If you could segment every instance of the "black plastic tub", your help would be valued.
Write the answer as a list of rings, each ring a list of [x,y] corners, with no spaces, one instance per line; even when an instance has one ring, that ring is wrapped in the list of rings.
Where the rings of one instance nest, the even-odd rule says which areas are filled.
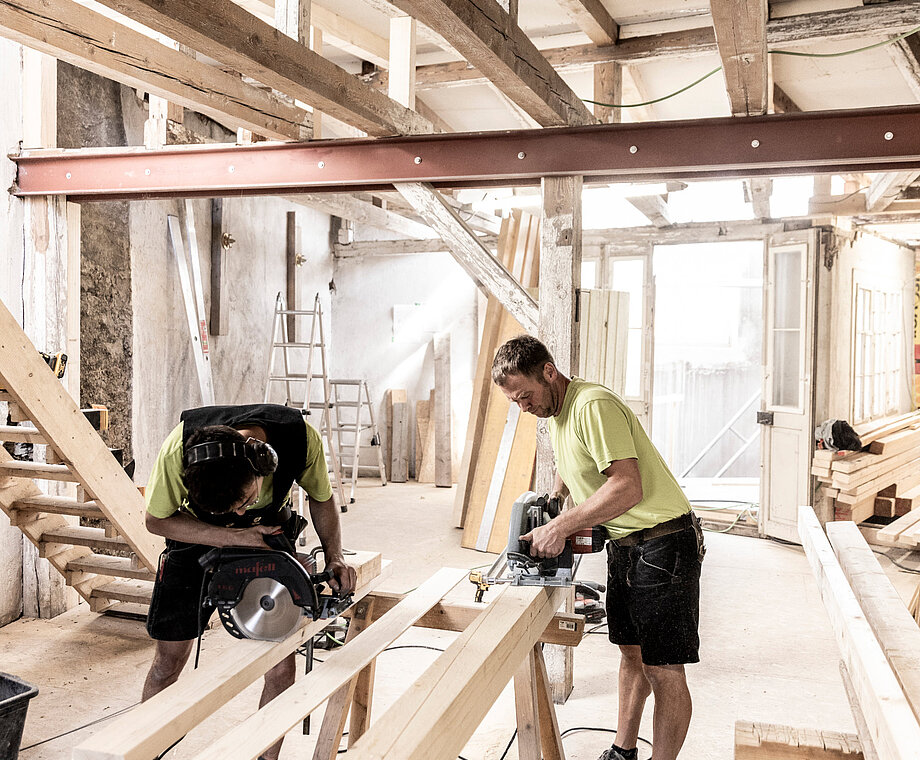
[[[38,688],[14,676],[4,673],[0,673],[0,760],[17,760],[19,753],[19,749],[27,712],[29,700],[38,694]]]

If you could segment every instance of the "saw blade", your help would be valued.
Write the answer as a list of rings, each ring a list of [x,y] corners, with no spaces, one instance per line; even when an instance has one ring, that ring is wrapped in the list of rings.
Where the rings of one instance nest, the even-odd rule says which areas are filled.
[[[239,602],[228,613],[239,629],[247,638],[260,640],[281,641],[288,637],[296,628],[302,617],[301,608],[294,604],[287,588],[275,579],[266,577],[258,577],[248,583]]]

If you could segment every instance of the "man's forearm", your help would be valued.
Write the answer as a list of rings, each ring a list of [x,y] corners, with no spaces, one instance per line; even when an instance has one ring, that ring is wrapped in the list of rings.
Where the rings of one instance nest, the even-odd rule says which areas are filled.
[[[152,533],[170,539],[195,544],[199,544],[217,547],[252,545],[254,539],[249,535],[253,529],[231,528],[207,524],[180,512],[176,512],[166,518],[159,518],[147,513],[146,518],[146,527]],[[244,532],[249,532],[244,537]]]
[[[609,478],[594,494],[579,505],[564,511],[554,522],[559,521],[557,527],[568,536],[580,530],[586,529],[613,519],[623,514],[633,507],[638,501],[628,484],[613,478]]]

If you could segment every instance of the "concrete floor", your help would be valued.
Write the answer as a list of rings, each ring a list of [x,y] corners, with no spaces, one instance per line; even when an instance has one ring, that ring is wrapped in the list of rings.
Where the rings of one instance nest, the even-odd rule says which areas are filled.
[[[695,714],[682,757],[697,760],[729,760],[733,755],[733,722],[742,719],[845,731],[855,731],[838,670],[838,650],[809,567],[800,548],[754,538],[710,533],[703,577],[701,664],[687,667]],[[0,668],[38,686],[41,691],[30,705],[22,744],[24,748],[135,704],[153,651],[141,622],[94,615],[83,605],[53,620],[22,619],[0,629]],[[385,589],[407,592],[441,566],[471,568],[491,564],[494,556],[460,548],[460,532],[451,526],[453,491],[414,483],[389,485],[383,489],[367,480],[342,520],[345,547],[380,551],[394,563]],[[617,652],[602,635],[589,635],[575,651],[575,688],[567,704],[558,707],[559,727],[615,727]],[[402,649],[379,656],[374,711],[378,716],[438,654],[427,649]],[[507,689],[461,754],[468,760],[499,760],[515,728],[511,689]],[[255,709],[262,682],[249,688],[191,734],[168,755],[171,760],[194,757],[215,736]],[[20,752],[22,760],[47,760],[70,757],[71,749],[99,727],[89,727]],[[611,741],[610,734],[574,732],[564,739],[568,760],[594,760]],[[219,627],[204,634],[202,662],[231,654],[234,647],[243,646]],[[398,643],[446,647],[456,634],[412,628]],[[309,757],[314,738],[296,732],[289,735],[281,758]],[[882,559],[903,598],[908,599],[917,581]],[[603,582],[604,566],[601,554],[585,559],[578,576]],[[642,736],[651,739],[651,699],[643,719]],[[457,598],[472,600],[472,586],[453,591]],[[314,735],[322,712],[313,717]],[[640,750],[640,758],[650,757],[648,748]],[[506,757],[517,758],[516,744]],[[319,659],[336,655],[318,652]]]

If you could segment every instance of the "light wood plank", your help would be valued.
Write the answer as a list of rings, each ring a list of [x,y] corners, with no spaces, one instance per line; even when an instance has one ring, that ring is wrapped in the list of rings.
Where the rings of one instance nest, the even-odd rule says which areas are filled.
[[[831,522],[826,525],[827,536],[862,610],[907,698],[916,718],[920,719],[920,659],[916,656],[920,649],[920,629],[857,527],[851,522]]]
[[[307,139],[311,133],[311,121],[307,112],[286,103],[275,96],[242,82],[240,78],[203,63],[68,0],[55,0],[53,5],[41,0],[11,0],[0,5],[0,29],[5,37],[102,76],[151,93],[215,119],[277,139]],[[118,40],[117,50],[112,50],[112,40]]]
[[[556,0],[587,35],[596,46],[616,44],[619,34],[619,27],[600,0]]]
[[[409,421],[408,404],[405,400],[391,404],[392,423],[390,444],[392,452],[390,463],[389,478],[391,482],[408,482]]]
[[[328,621],[321,620],[307,623],[283,642],[244,640],[235,645],[239,655],[213,661],[182,675],[177,682],[106,726],[74,748],[72,757],[76,760],[148,760],[164,750],[326,626]],[[358,601],[371,591],[377,578],[381,576],[381,562],[379,553],[360,552],[349,558],[349,563],[358,570],[358,585],[353,598]]]
[[[842,658],[853,681],[859,703],[872,735],[878,738],[877,748],[881,756],[895,760],[906,760],[915,756],[920,740],[920,726],[874,634],[854,595],[826,537],[810,507],[800,507],[798,519],[799,535],[816,579],[840,649]]]
[[[284,692],[248,719],[235,727],[197,756],[197,760],[211,760],[250,759],[271,745],[355,676],[436,603],[466,575],[467,571],[445,568],[439,571],[369,628],[351,641],[308,678]]]
[[[734,760],[823,760],[863,760],[862,744],[856,735],[808,728],[798,728],[779,725],[736,720],[734,735]]]
[[[434,336],[434,407],[433,411],[435,472],[434,477],[435,485],[439,487],[451,487],[453,481],[452,464],[452,443],[451,404],[450,333],[439,333]]]

